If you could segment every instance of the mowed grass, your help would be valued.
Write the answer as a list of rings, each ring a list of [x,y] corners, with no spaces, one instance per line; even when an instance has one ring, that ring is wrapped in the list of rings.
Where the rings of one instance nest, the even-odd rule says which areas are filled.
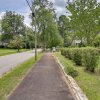
[[[8,55],[11,54],[18,53],[17,49],[1,49],[0,47],[0,56]],[[29,49],[21,49],[20,52],[27,51]]]
[[[16,89],[15,88],[21,81],[24,77],[28,71],[33,65],[34,64],[38,61],[40,60],[40,59],[43,55],[43,53],[40,53],[38,56],[38,58],[36,62],[34,57],[25,62],[20,65],[19,65],[13,70],[9,73],[3,76],[0,80],[0,100],[6,100],[8,95],[14,90],[12,89]]]
[[[86,72],[84,67],[76,66],[73,61],[70,60],[61,55],[59,51],[59,53],[55,53],[55,54],[59,59],[62,64],[66,67],[67,67],[67,64],[71,64],[70,65],[75,67],[78,72],[79,75],[74,79],[76,80],[78,84],[87,96],[89,100],[100,100],[100,74],[98,74],[94,73],[96,74],[92,73]],[[100,68],[100,63],[99,61],[98,68]]]

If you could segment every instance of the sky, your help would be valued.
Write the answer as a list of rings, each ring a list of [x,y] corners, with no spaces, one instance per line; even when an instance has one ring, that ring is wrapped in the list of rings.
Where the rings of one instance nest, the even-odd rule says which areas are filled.
[[[29,15],[31,12],[26,2],[26,0],[0,0],[0,19],[2,19],[2,17],[7,9],[9,11],[14,11],[24,16],[25,18],[24,23],[28,26],[30,26],[31,18],[30,20]],[[54,4],[54,8],[56,9],[57,17],[59,17],[61,15],[67,15],[66,11],[67,13],[65,6],[66,8],[66,1],[68,0],[48,0]],[[31,5],[31,1],[33,0],[28,0]],[[99,1],[100,1],[100,0],[97,0]]]
[[[0,0],[0,19],[2,19],[2,17],[7,9],[9,11],[14,11],[22,15],[24,15],[25,18],[24,23],[28,26],[30,26],[31,18],[30,20],[29,15],[31,12],[25,0]],[[58,17],[63,14],[66,14],[66,10],[65,6],[66,8],[66,4],[65,0],[50,0],[50,3],[51,1],[54,5],[55,10],[56,8],[57,17]],[[31,5],[31,1],[33,0],[28,0]]]

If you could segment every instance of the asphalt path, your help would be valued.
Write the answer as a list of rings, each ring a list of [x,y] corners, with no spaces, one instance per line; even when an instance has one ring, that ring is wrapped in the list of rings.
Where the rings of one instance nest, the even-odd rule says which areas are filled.
[[[59,68],[59,66],[55,60],[55,59],[52,55],[51,53],[47,53],[38,63],[33,66],[33,67],[23,80],[21,83],[16,89],[8,98],[8,100],[75,100],[75,99],[70,90],[68,86],[65,81],[65,78],[63,74]]]
[[[12,54],[4,56],[0,56],[0,76],[1,76],[5,73],[12,69],[18,65],[22,63],[30,58],[34,56],[34,50],[30,50],[32,51],[21,52],[21,53]],[[39,49],[38,51],[40,51]]]

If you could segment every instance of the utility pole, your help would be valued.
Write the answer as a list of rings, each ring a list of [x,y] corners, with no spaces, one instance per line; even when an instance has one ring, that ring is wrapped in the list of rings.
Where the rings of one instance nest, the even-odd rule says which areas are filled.
[[[36,27],[36,21],[35,10],[33,11],[28,1],[29,0],[26,0],[27,3],[29,7],[32,12],[32,17],[34,18],[34,22],[35,26],[34,25],[35,29],[35,60],[37,60],[37,40]]]

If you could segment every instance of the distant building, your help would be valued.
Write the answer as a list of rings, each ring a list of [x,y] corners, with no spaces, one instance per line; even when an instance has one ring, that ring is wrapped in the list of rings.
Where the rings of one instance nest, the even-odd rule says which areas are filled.
[[[73,40],[72,45],[75,46],[79,46],[79,45],[81,42],[81,40]]]

